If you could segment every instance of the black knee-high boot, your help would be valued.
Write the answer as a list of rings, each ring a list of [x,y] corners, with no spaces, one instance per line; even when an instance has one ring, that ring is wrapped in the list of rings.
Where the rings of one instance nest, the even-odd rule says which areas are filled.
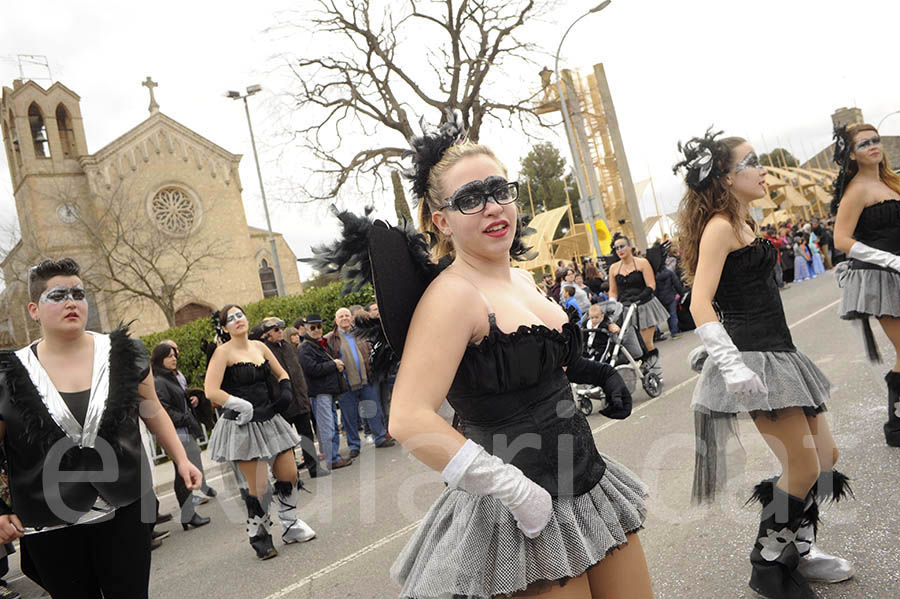
[[[853,494],[849,484],[849,478],[837,470],[831,470],[820,474],[819,478],[806,499],[804,518],[807,522],[798,532],[798,538],[809,545],[809,550],[801,555],[798,571],[810,582],[836,583],[851,579],[855,572],[855,567],[847,560],[824,552],[815,544],[819,521],[819,506],[832,502],[837,502]]]
[[[263,498],[261,503],[260,498],[249,494],[246,502],[248,510],[247,529],[250,544],[256,552],[258,558],[264,560],[277,556],[277,552],[273,545],[272,538],[269,531],[272,523],[268,513],[268,509],[271,502],[271,495],[267,493]]]
[[[811,523],[805,519],[806,502],[783,491],[775,485],[777,479],[767,479],[758,484],[750,501],[758,501],[763,505],[757,538],[750,556],[752,569],[749,587],[767,599],[815,599],[817,596],[801,573],[797,571],[801,554],[809,551],[809,544],[797,538],[799,529]]]
[[[884,431],[887,445],[895,447],[900,447],[900,372],[893,371],[889,371],[885,377],[888,389],[888,419],[884,426]]]

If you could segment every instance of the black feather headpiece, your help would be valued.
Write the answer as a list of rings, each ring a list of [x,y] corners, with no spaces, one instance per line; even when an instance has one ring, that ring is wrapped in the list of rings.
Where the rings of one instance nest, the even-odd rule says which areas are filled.
[[[409,140],[411,149],[404,152],[403,158],[412,157],[412,166],[401,171],[402,175],[412,183],[411,189],[413,196],[416,200],[423,197],[427,191],[429,174],[431,170],[441,159],[445,152],[450,147],[465,140],[466,133],[461,111],[445,109],[447,120],[438,128],[428,125],[422,116],[419,123],[423,134]]]
[[[715,180],[720,178],[727,173],[731,155],[729,148],[716,138],[724,132],[720,131],[713,134],[711,126],[702,137],[695,137],[683,144],[678,142],[678,150],[684,155],[684,159],[673,166],[673,172],[677,174],[679,170],[684,170],[685,181],[689,188],[699,192],[704,190]]]
[[[833,183],[833,197],[830,208],[832,213],[836,214],[844,192],[853,174],[849,173],[850,163],[850,157],[852,142],[848,128],[845,124],[840,126],[835,127],[833,132],[834,150],[833,160],[838,166],[839,172]]]
[[[210,320],[213,325],[216,332],[217,338],[223,343],[224,343],[230,340],[230,335],[224,328],[221,324],[220,319],[220,311],[216,310],[210,316]]]

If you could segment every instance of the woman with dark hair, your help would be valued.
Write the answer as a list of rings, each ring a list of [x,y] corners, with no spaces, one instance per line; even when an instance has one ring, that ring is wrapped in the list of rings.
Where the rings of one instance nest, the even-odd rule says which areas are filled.
[[[693,397],[697,442],[693,495],[696,501],[711,500],[725,480],[725,442],[738,413],[750,413],[755,425],[783,467],[781,476],[759,482],[752,497],[762,504],[760,526],[750,558],[752,569],[750,587],[766,598],[796,599],[816,597],[807,581],[839,582],[853,576],[853,567],[845,560],[824,554],[813,545],[818,517],[818,503],[829,497],[838,499],[850,490],[845,476],[833,469],[839,455],[823,412],[831,385],[819,369],[794,347],[774,277],[775,249],[765,238],[759,238],[748,208],[752,201],[765,196],[765,172],[749,142],[737,137],[718,138],[709,132],[678,147],[685,155],[674,169],[684,169],[687,188],[679,210],[683,264],[693,280],[692,312],[698,333],[707,354]]]
[[[843,292],[840,310],[841,319],[861,321],[870,360],[880,361],[868,319],[871,315],[878,320],[893,346],[897,357],[892,369],[885,375],[888,391],[888,421],[883,425],[887,445],[900,447],[900,177],[892,170],[876,129],[870,125],[863,124],[836,130],[835,159],[841,168],[834,185],[835,193],[831,209],[837,216],[834,232],[834,247],[847,254],[849,259],[841,265],[838,280]]]
[[[178,354],[174,347],[165,342],[157,345],[151,353],[150,363],[157,395],[172,421],[179,439],[190,461],[202,472],[201,451],[195,439],[202,436],[202,430],[191,409],[187,395],[176,377]],[[177,475],[174,481],[174,488],[178,502],[181,507],[181,523],[184,530],[205,525],[210,522],[210,518],[201,516],[195,512],[193,494]]]
[[[634,248],[630,240],[620,233],[615,233],[612,245],[619,260],[611,266],[609,280],[610,284],[609,297],[617,300],[625,305],[637,304],[636,322],[642,339],[647,350],[648,358],[652,360],[658,359],[658,352],[653,343],[654,332],[658,326],[668,322],[669,313],[655,296],[656,280],[652,265],[647,259],[635,255]]]
[[[269,472],[268,461],[276,481],[274,486],[278,515],[282,525],[282,539],[285,544],[309,541],[317,535],[305,522],[297,517],[297,494],[298,474],[292,451],[302,440],[278,412],[285,410],[294,399],[289,376],[263,341],[250,340],[248,320],[240,306],[230,304],[212,315],[221,344],[216,348],[208,365],[205,380],[205,395],[215,404],[225,408],[210,437],[209,450],[212,458],[219,462],[234,461],[248,484],[249,495],[246,501],[248,510],[247,529],[250,543],[259,558],[265,560],[277,555],[269,530],[272,523],[268,512],[273,497],[268,488]],[[272,374],[278,383],[276,388],[272,383]]]
[[[611,366],[582,358],[582,330],[558,306],[546,300],[527,271],[511,267],[510,258],[528,253],[519,240],[518,187],[489,147],[465,141],[459,113],[455,120],[412,140],[414,166],[406,172],[420,206],[420,226],[435,237],[431,252],[424,236],[370,223],[369,241],[349,252],[344,248],[365,235],[366,219],[341,212],[345,239],[331,248],[319,248],[320,262],[337,269],[365,255],[372,257],[375,285],[384,330],[392,351],[403,356],[393,393],[389,432],[420,460],[440,473],[447,484],[391,569],[404,598],[431,599],[459,596],[473,598],[520,596],[548,598],[652,597],[651,584],[638,534],[644,520],[646,488],[627,468],[598,453],[585,417],[575,408],[569,381],[603,385],[611,404],[603,413],[616,419],[629,416],[632,402],[621,378]],[[446,398],[456,411],[460,429],[454,428],[437,413]],[[410,264],[409,276],[384,284],[405,263]]]
[[[17,351],[0,353],[0,433],[7,455],[12,506],[0,500],[0,544],[20,538],[23,573],[46,589],[52,597],[147,597],[150,573],[151,529],[156,520],[157,506],[137,423],[140,417],[176,465],[176,476],[189,490],[200,487],[201,474],[189,461],[169,417],[157,399],[144,345],[121,327],[106,335],[87,331],[88,303],[78,264],[70,258],[42,261],[28,272],[29,317],[40,326],[43,338]]]

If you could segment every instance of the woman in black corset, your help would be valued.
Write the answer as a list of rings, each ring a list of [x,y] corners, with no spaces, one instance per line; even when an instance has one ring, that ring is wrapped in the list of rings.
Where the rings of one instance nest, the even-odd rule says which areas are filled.
[[[420,225],[436,237],[431,257],[442,264],[429,263],[425,252],[412,254],[425,259],[422,267],[440,270],[416,303],[402,349],[402,360],[392,396],[390,433],[425,464],[440,472],[447,485],[393,566],[391,575],[402,584],[401,597],[421,599],[452,597],[480,598],[519,596],[554,598],[612,597],[642,599],[653,596],[638,533],[645,517],[645,487],[629,470],[597,452],[590,428],[572,400],[569,380],[603,384],[611,401],[606,415],[624,419],[632,407],[620,376],[608,366],[581,358],[581,331],[556,304],[545,298],[526,271],[509,267],[517,229],[517,184],[507,180],[507,172],[489,148],[464,141],[461,123],[458,119],[412,140],[414,167],[407,172],[420,205]],[[379,309],[387,333],[404,295],[391,300],[390,270],[377,271],[378,254],[390,250],[371,242]],[[446,397],[456,411],[461,429],[454,429],[436,413]],[[411,250],[427,247],[423,241],[409,241]],[[407,255],[407,242],[400,241],[396,251]]]
[[[841,169],[835,183],[832,210],[837,216],[834,235],[836,248],[846,253],[849,259],[841,265],[837,277],[843,292],[840,313],[842,319],[861,321],[871,360],[880,361],[868,320],[870,315],[877,319],[894,347],[897,361],[885,377],[888,389],[888,421],[883,425],[887,445],[900,447],[900,177],[891,169],[876,128],[866,123],[835,129],[836,159]]]
[[[249,495],[246,501],[248,511],[247,528],[250,544],[260,559],[268,559],[277,555],[270,533],[271,522],[268,511],[273,497],[268,488],[268,461],[276,481],[274,485],[278,516],[282,526],[282,539],[285,544],[308,541],[315,537],[315,532],[302,520],[297,517],[297,471],[292,449],[300,443],[300,438],[279,413],[294,400],[288,376],[268,347],[262,342],[248,339],[249,325],[241,307],[230,304],[213,315],[219,338],[223,343],[216,348],[209,363],[205,379],[205,394],[212,402],[225,408],[215,426],[209,442],[210,455],[214,460],[235,462],[248,484]]]
[[[618,232],[613,238],[613,247],[619,260],[610,267],[610,285],[609,296],[625,305],[637,304],[636,323],[645,346],[650,357],[657,357],[658,352],[653,343],[654,332],[657,326],[668,322],[669,314],[655,295],[656,281],[652,266],[648,260],[634,255],[632,242]]]
[[[749,142],[737,137],[718,138],[709,132],[680,146],[685,158],[675,168],[684,168],[687,188],[679,212],[683,264],[693,280],[692,314],[697,325],[696,332],[708,354],[692,398],[697,432],[697,457],[694,482],[694,500],[709,500],[726,481],[724,447],[735,416],[747,412],[782,466],[782,475],[757,484],[753,497],[763,505],[759,530],[750,556],[752,568],[750,586],[766,598],[793,599],[816,597],[808,581],[837,582],[851,577],[854,569],[847,561],[821,552],[813,544],[819,502],[828,497],[837,499],[849,491],[845,477],[833,469],[838,453],[823,411],[831,386],[820,370],[793,345],[774,277],[775,247],[759,235],[749,213],[749,202],[765,196],[765,172]]]

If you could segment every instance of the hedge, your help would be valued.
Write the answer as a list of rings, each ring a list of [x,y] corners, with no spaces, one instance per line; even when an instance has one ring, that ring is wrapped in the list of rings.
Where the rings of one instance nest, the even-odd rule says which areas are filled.
[[[308,290],[298,295],[270,297],[254,303],[241,306],[252,327],[268,316],[275,316],[283,320],[288,327],[296,318],[314,313],[322,315],[326,333],[332,328],[334,314],[338,308],[359,304],[365,306],[375,302],[372,288],[367,285],[362,291],[341,295],[343,282],[334,282],[327,286]],[[161,340],[170,339],[177,343],[179,350],[178,369],[186,376],[189,386],[202,388],[206,367],[206,358],[201,347],[204,340],[212,340],[215,334],[213,326],[208,318],[202,318],[189,323],[163,331],[147,335],[141,338],[149,353]]]

